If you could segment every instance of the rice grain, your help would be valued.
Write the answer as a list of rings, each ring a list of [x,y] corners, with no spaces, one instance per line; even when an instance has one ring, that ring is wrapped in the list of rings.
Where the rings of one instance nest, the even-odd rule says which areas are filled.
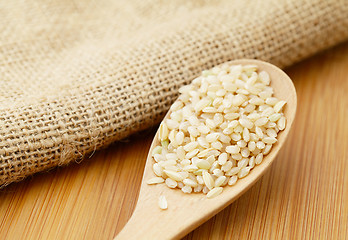
[[[166,199],[164,195],[161,195],[159,198],[158,204],[160,208],[160,209],[165,210],[168,208],[168,204]]]
[[[148,180],[147,181],[146,183],[150,185],[155,184],[163,183],[164,181],[165,180],[161,177],[154,177]]]
[[[221,194],[223,190],[223,188],[221,187],[217,187],[212,189],[207,193],[207,198],[208,198],[210,199],[215,197]]]

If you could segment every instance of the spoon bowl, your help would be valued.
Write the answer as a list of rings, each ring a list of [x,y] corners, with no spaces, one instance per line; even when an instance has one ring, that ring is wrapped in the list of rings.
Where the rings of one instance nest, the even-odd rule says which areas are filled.
[[[238,180],[235,185],[224,187],[223,193],[212,199],[208,199],[205,194],[199,193],[185,194],[179,189],[170,189],[165,184],[147,185],[145,181],[155,176],[152,169],[154,162],[151,154],[155,146],[160,145],[157,132],[150,148],[146,163],[137,204],[132,216],[122,231],[117,235],[115,239],[120,240],[125,239],[129,240],[134,239],[179,239],[203,223],[233,202],[242,194],[250,188],[266,171],[275,159],[277,154],[283,145],[290,130],[296,113],[297,101],[296,92],[293,84],[290,78],[281,70],[277,67],[269,63],[258,60],[241,59],[228,62],[232,65],[257,65],[259,72],[263,70],[269,73],[271,80],[270,86],[274,88],[274,96],[279,99],[288,101],[283,111],[287,121],[286,128],[280,132],[277,138],[278,142],[273,146],[269,154],[265,156],[262,163],[254,167],[246,177]],[[160,195],[164,195],[168,203],[168,210],[161,210],[158,206],[158,200]],[[165,119],[171,114],[170,110],[165,117]]]

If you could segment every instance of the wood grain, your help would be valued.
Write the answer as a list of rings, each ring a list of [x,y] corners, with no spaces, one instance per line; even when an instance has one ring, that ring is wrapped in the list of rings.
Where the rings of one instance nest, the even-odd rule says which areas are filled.
[[[285,70],[294,81],[298,97],[298,108],[296,120],[287,142],[269,171],[248,191],[228,207],[189,234],[183,239],[344,239],[348,238],[348,42],[293,66]],[[146,157],[155,129],[135,135],[126,141],[114,144],[80,164],[73,164],[68,167],[55,169],[47,173],[39,174],[19,183],[11,185],[0,191],[0,239],[112,239],[122,228],[130,217],[136,202]]]

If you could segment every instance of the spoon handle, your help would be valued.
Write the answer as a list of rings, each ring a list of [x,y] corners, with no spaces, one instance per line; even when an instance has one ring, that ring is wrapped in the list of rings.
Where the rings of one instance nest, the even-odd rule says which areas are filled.
[[[160,214],[154,211],[150,214],[149,209],[139,208],[139,211],[135,210],[132,216],[125,226],[121,231],[113,240],[130,240],[149,239],[154,240],[159,239],[163,240],[168,239],[179,239],[180,236],[184,236],[186,232],[182,225],[180,225],[180,221],[176,221],[174,216],[172,214],[165,211],[159,212]],[[174,224],[172,220],[174,220]]]

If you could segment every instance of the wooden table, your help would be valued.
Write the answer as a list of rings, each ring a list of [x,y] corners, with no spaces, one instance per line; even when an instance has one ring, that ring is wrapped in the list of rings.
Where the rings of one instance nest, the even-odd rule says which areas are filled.
[[[183,239],[343,239],[348,239],[348,42],[336,47],[286,69],[286,71],[294,81],[298,95],[298,107],[297,118],[288,140],[272,167],[253,187],[227,208],[188,235]],[[146,157],[155,129],[155,127],[121,142],[113,144],[106,149],[96,153],[89,159],[81,163],[39,174],[0,190],[0,239],[111,239],[120,231],[132,214],[136,201]]]

